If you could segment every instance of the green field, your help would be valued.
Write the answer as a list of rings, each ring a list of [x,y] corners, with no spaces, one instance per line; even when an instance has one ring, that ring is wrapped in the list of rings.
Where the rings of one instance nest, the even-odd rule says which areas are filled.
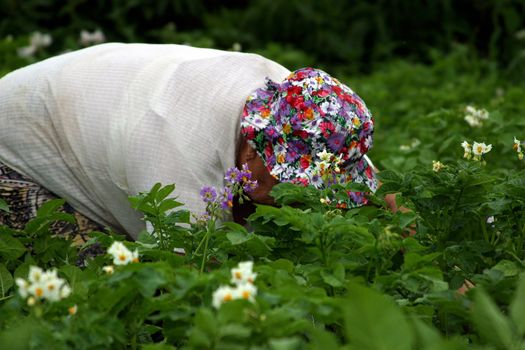
[[[246,227],[218,220],[220,209],[212,219],[197,222],[169,196],[174,187],[164,184],[131,199],[130,203],[152,223],[158,239],[145,233],[134,243],[113,232],[93,232],[90,242],[77,248],[67,240],[49,235],[51,222],[71,219],[56,212],[63,202],[51,201],[23,231],[0,226],[0,348],[83,349],[387,349],[525,349],[525,160],[520,158],[514,139],[525,140],[525,89],[519,67],[525,48],[525,40],[519,40],[512,58],[491,57],[467,45],[453,44],[449,49],[427,50],[424,61],[395,55],[374,63],[370,69],[344,69],[344,64],[319,60],[325,70],[334,72],[363,98],[375,118],[374,146],[369,154],[378,169],[382,185],[367,207],[345,210],[321,203],[322,191],[281,183],[273,191],[279,207],[259,205]],[[37,293],[29,287],[28,295],[22,295],[16,278],[29,279],[30,266],[56,270],[71,291],[54,301],[30,297]],[[60,51],[56,46],[42,47],[30,58],[21,57],[16,51],[28,43],[28,34],[0,39],[0,75]],[[305,63],[315,65],[319,57],[280,43],[269,43],[251,50],[268,56],[294,69]],[[230,271],[245,261],[253,261],[254,279],[247,294],[224,295],[235,288]],[[122,241],[131,252],[120,250],[128,259],[136,249],[139,261],[119,266],[106,251],[116,241]],[[187,32],[177,39],[197,45],[222,47],[210,33]],[[486,154],[464,156],[463,142],[493,145]],[[397,193],[398,204],[412,210],[394,213],[387,209],[383,198],[386,193]],[[81,46],[65,35],[60,42],[63,48],[75,49]],[[92,257],[84,253],[96,245],[103,254]],[[185,255],[172,253],[174,247],[185,248]],[[76,266],[80,257],[85,266]]]

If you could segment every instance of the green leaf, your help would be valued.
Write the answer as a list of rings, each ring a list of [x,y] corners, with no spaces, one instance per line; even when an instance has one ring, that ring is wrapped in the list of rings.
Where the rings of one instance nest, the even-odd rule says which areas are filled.
[[[53,199],[48,201],[41,205],[41,206],[37,211],[37,217],[42,217],[47,216],[55,212],[61,207],[64,205],[65,201],[64,199]]]
[[[301,342],[300,338],[296,337],[286,337],[288,338],[270,339],[269,341],[270,349],[273,350],[297,350],[301,349]]]
[[[10,213],[10,210],[8,205],[4,200],[0,198],[0,211],[4,211],[5,212]]]
[[[409,212],[398,212],[399,218],[399,226],[402,228],[404,228],[411,224],[415,222],[418,216],[415,212],[411,211],[407,211]]]
[[[472,310],[472,320],[480,337],[484,339],[488,344],[492,344],[501,349],[509,349],[513,348],[513,336],[511,326],[508,319],[502,314],[495,304],[489,297],[484,290],[479,287],[474,289],[474,304]]]
[[[516,263],[512,261],[506,260],[501,260],[494,266],[493,266],[491,270],[498,270],[502,272],[505,277],[509,277],[518,275],[519,273],[519,269]]]
[[[160,344],[145,344],[141,345],[141,349],[144,350],[176,350],[176,347],[166,344],[162,344],[158,343]]]
[[[163,201],[169,195],[174,191],[175,187],[174,183],[160,188],[155,197],[156,201],[159,202]]]
[[[216,319],[215,319],[211,310],[207,308],[201,308],[197,310],[194,320],[194,327],[192,327],[190,334],[189,343],[196,348],[206,348],[210,347],[216,337],[218,331],[218,327]]]
[[[409,324],[405,316],[394,302],[387,297],[371,289],[356,285],[349,286],[348,298],[340,301],[343,308],[343,312],[346,340],[357,349],[368,350],[400,350],[411,349],[414,341]]]
[[[174,199],[167,199],[163,201],[162,202],[158,208],[159,212],[163,213],[170,210],[183,205],[183,204],[179,202]]]
[[[521,336],[525,335],[525,274],[522,274],[520,277],[517,288],[515,292],[514,297],[510,305],[510,315],[516,326]]]
[[[6,297],[8,294],[9,289],[14,285],[14,281],[12,276],[10,272],[7,269],[4,264],[0,263],[0,294],[2,298]]]
[[[7,234],[3,233],[0,236],[0,255],[6,260],[15,260],[25,253],[26,249],[24,245],[17,239]]]

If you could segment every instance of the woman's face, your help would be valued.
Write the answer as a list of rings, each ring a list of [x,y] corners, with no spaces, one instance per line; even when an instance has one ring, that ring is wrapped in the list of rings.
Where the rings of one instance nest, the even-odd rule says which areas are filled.
[[[257,188],[251,192],[246,194],[255,202],[262,204],[273,205],[275,204],[274,200],[269,194],[274,185],[276,185],[279,181],[272,176],[265,166],[261,158],[257,155],[252,161],[248,162],[248,166],[252,173],[252,179],[257,180],[258,184]]]
[[[243,139],[241,143],[237,160],[237,164],[239,168],[242,164],[247,164],[252,173],[252,180],[257,180],[258,185],[256,189],[249,193],[247,193],[248,197],[257,203],[263,204],[274,205],[274,200],[269,194],[274,185],[276,185],[279,181],[273,177],[265,166],[263,161],[253,148]]]

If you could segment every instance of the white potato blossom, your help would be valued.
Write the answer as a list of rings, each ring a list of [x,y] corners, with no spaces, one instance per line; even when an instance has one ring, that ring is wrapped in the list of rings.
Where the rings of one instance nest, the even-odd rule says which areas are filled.
[[[472,148],[473,159],[479,161],[480,161],[483,155],[486,154],[491,151],[492,147],[492,145],[491,144],[487,145],[483,143],[474,142]]]
[[[82,30],[80,33],[80,38],[79,40],[81,45],[86,46],[98,44],[102,43],[106,41],[106,38],[103,32],[99,29],[95,30],[97,31],[91,32],[90,32],[86,30]]]
[[[520,160],[523,160],[524,156],[524,155],[521,148],[521,141],[514,137],[514,143],[513,147],[516,152],[517,152],[519,161]]]
[[[251,302],[255,302],[255,297],[257,293],[257,289],[253,283],[257,276],[257,274],[252,271],[253,266],[253,262],[248,261],[246,262],[240,262],[237,267],[231,269],[231,282],[236,286],[221,286],[213,293],[212,304],[217,310],[224,303],[232,300],[241,299],[247,300]]]
[[[71,294],[71,290],[64,279],[58,277],[56,269],[45,271],[40,268],[35,266],[31,266],[28,276],[28,280],[17,278],[15,281],[18,287],[19,294],[23,299],[28,298],[27,304],[31,306],[35,304],[37,300],[48,300],[54,302],[66,298]]]
[[[472,127],[479,127],[483,125],[483,121],[487,120],[489,117],[489,112],[484,109],[477,109],[474,107],[469,105],[465,109],[466,114],[464,118],[465,121]]]
[[[438,172],[444,168],[445,166],[444,164],[439,161],[433,160],[432,164],[434,173],[435,172]]]
[[[253,264],[252,260],[245,262],[238,263],[238,267],[231,269],[231,282],[237,285],[247,283],[253,284],[257,274],[252,272]]]
[[[248,301],[253,302],[255,301],[255,297],[257,293],[257,288],[252,284],[248,283],[244,283],[239,285],[234,289],[233,294],[234,299],[243,299]]]
[[[416,149],[421,143],[422,142],[418,139],[416,138],[412,140],[412,142],[408,145],[406,144],[400,145],[399,149],[402,151],[409,151],[413,149]]]
[[[233,300],[235,288],[234,288],[230,286],[221,286],[213,293],[213,297],[212,304],[215,308],[220,308],[221,305],[225,302],[227,302]]]
[[[50,34],[44,34],[37,31],[31,34],[29,46],[21,47],[17,51],[19,57],[27,58],[32,57],[41,49],[47,47],[51,45],[53,40]]]
[[[469,159],[471,158],[472,152],[472,146],[467,141],[463,141],[461,144],[461,148],[462,146],[464,150],[464,154],[463,157]]]
[[[138,251],[136,250],[132,252],[122,243],[118,241],[116,241],[108,248],[107,253],[113,256],[113,265],[126,265],[132,262],[138,262],[139,260],[138,255]]]

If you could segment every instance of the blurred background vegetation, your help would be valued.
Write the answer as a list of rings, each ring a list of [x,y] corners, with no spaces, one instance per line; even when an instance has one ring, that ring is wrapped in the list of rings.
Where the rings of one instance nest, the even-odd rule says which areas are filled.
[[[291,70],[306,66],[315,66],[341,78],[364,98],[376,118],[376,141],[372,154],[384,168],[406,169],[422,162],[461,156],[462,150],[454,144],[464,138],[474,138],[502,144],[519,128],[524,127],[525,99],[525,0],[372,0],[368,1],[306,0],[257,0],[247,1],[187,0],[74,0],[62,1],[40,0],[0,0],[0,76],[16,68],[56,54],[104,41],[174,43],[258,53],[279,62]],[[482,128],[471,128],[463,119],[463,109],[470,104],[489,110],[491,117]],[[34,32],[48,33],[50,37],[34,37]],[[503,164],[501,159],[495,157],[494,162]]]

